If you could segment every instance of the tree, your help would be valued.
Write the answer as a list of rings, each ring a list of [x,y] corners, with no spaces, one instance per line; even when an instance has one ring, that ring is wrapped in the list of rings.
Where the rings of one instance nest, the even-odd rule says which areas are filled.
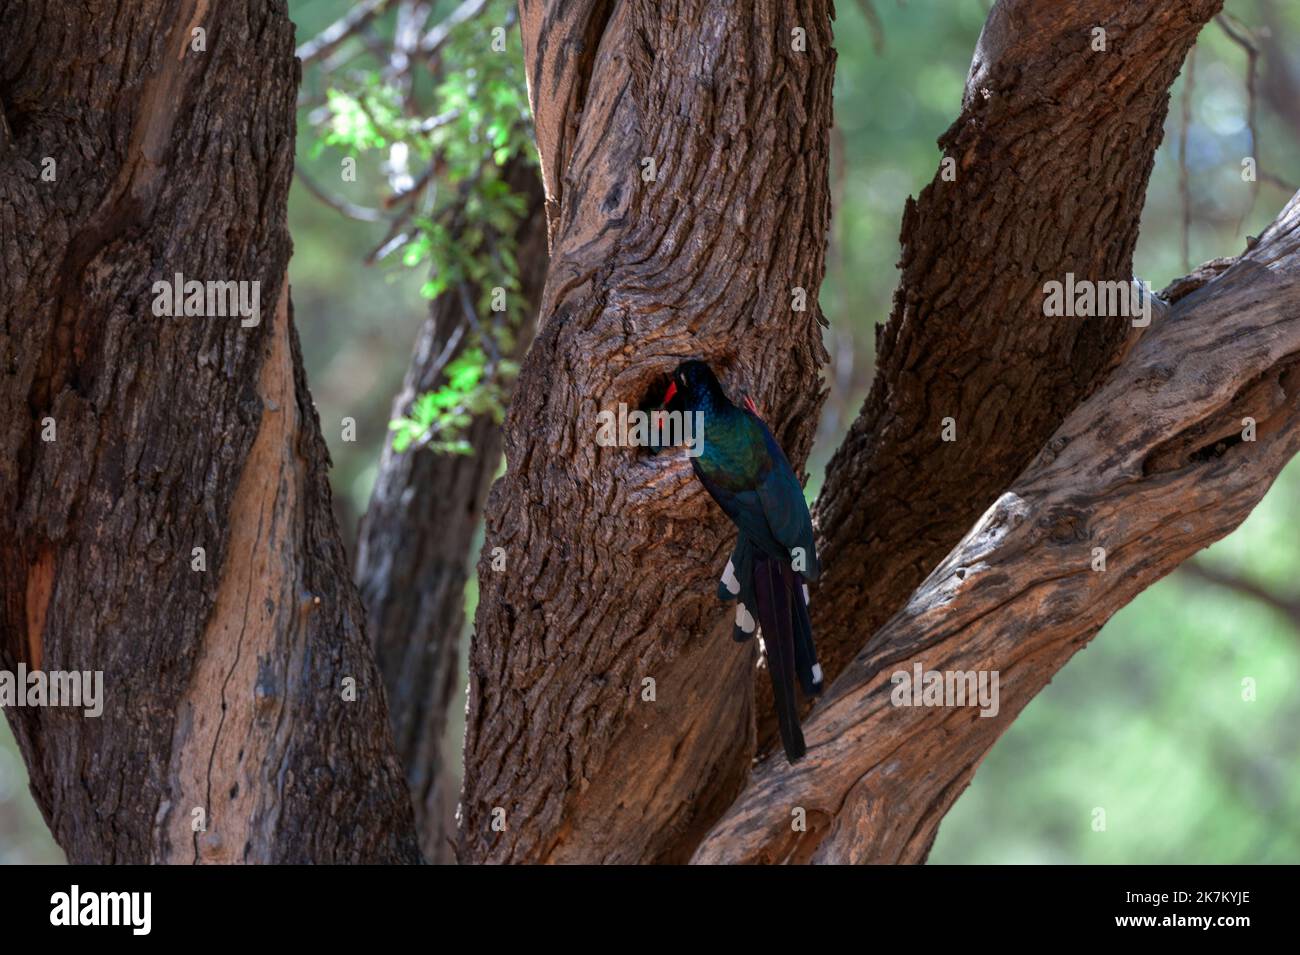
[[[5,667],[104,671],[105,711],[99,720],[55,708],[7,709],[46,822],[73,862],[235,861],[410,862],[419,860],[410,803],[388,729],[382,687],[363,631],[363,616],[331,516],[327,454],[303,375],[285,272],[290,252],[284,209],[292,171],[297,66],[285,3],[142,2],[125,18],[113,6],[70,18],[53,5],[33,0],[8,10],[0,45],[5,136],[0,141],[3,279],[0,345],[6,364],[0,383],[0,659]],[[243,283],[256,315],[159,315],[181,274],[185,281]]]
[[[829,207],[827,168],[834,55],[827,4],[688,2],[668,14],[648,5],[524,3],[520,5],[526,63],[550,221],[551,257],[536,339],[523,365],[505,428],[507,472],[491,491],[472,653],[461,832],[461,861],[636,861],[684,859],[743,784],[752,751],[752,647],[725,640],[716,602],[705,586],[726,560],[720,515],[708,508],[682,465],[593,444],[596,413],[623,403],[634,409],[660,395],[675,361],[699,354],[747,381],[795,466],[803,466],[821,399],[815,372],[824,359],[816,291],[822,275]]]
[[[383,224],[385,236],[366,261],[395,260],[428,274],[429,316],[420,331],[401,391],[392,405],[393,440],[385,445],[371,499],[360,530],[356,572],[371,638],[387,692],[395,740],[411,791],[422,852],[433,863],[452,862],[459,766],[444,755],[450,707],[461,698],[460,653],[466,582],[488,488],[501,460],[500,413],[509,398],[513,375],[531,340],[547,262],[545,216],[520,73],[521,59],[512,3],[469,0],[436,17],[432,6],[401,3],[390,29],[373,22],[390,3],[357,5],[298,49],[299,58],[312,70],[303,85],[319,92],[299,99],[319,147],[329,143],[342,153],[328,161],[355,164],[360,154],[383,154],[388,175],[372,205],[361,206],[317,184],[301,166],[297,172],[314,196],[349,218]]]
[[[1129,282],[1140,211],[1174,76],[1219,1],[1000,0],[990,14],[935,180],[904,212],[902,276],[871,396],[830,468],[816,514],[826,572],[812,599],[830,690],[804,723],[811,753],[797,768],[766,756],[770,703],[755,689],[756,647],[732,642],[713,591],[731,536],[680,458],[596,444],[597,412],[655,403],[680,359],[703,356],[758,403],[797,468],[803,468],[822,401],[820,286],[830,212],[831,6],[813,0],[685,0],[673,6],[523,0],[520,16],[551,250],[536,326],[500,439],[509,467],[489,493],[470,686],[458,855],[462,861],[919,861],[988,747],[1060,667],[1139,591],[1242,521],[1300,442],[1300,198],[1236,260],[1218,260],[1171,285],[1154,304],[1155,322],[1046,317],[1045,282]],[[303,374],[285,274],[296,72],[284,5],[143,4],[130,21],[104,15],[72,28],[32,0],[0,42],[0,178],[4,273],[0,394],[0,666],[103,670],[109,698],[99,721],[58,709],[7,710],[51,829],[74,861],[412,861],[443,852],[447,795],[437,759],[470,529],[498,453],[490,414],[469,415],[468,458],[394,446],[386,452],[358,563],[369,606],[362,611],[330,513],[326,454]],[[433,430],[419,403],[486,284],[468,265],[457,282],[434,282],[430,320],[394,412],[411,441]],[[997,712],[898,705],[895,675],[916,668],[1001,674]],[[249,315],[186,314],[186,281],[230,283],[266,307]],[[387,6],[378,0],[349,13],[339,30],[361,29]],[[418,49],[446,42],[439,29],[404,34]],[[537,215],[513,236],[539,244]],[[450,18],[465,23],[484,3],[468,0]],[[364,90],[339,108],[367,115]],[[342,41],[327,30],[314,56]]]
[[[833,678],[863,646],[862,634],[876,632],[1027,464],[1078,403],[1098,387],[1140,330],[1121,320],[1043,318],[1043,283],[1071,274],[1092,282],[1130,279],[1144,196],[1167,112],[1168,91],[1201,27],[1219,10],[1220,3],[1155,4],[1143,9],[1115,2],[1073,2],[1051,6],[1006,2],[995,5],[979,41],[960,116],[939,142],[945,158],[931,183],[903,212],[901,277],[890,322],[879,335],[876,379],[866,405],[830,464],[815,513],[828,572],[812,610],[826,674]],[[952,418],[958,440],[943,441],[944,418]],[[864,489],[870,489],[871,508],[858,506]],[[945,180],[944,165],[950,159],[956,178]]]
[[[991,11],[969,77],[961,116],[940,142],[945,162],[903,219],[903,274],[871,396],[831,466],[816,513],[826,574],[813,596],[814,624],[833,686],[808,723],[810,760],[793,771],[778,758],[762,763],[734,802],[755,750],[751,656],[725,639],[711,584],[730,543],[683,461],[650,460],[583,440],[599,408],[644,405],[680,358],[700,354],[722,367],[733,390],[755,394],[798,467],[818,408],[816,326],[789,306],[793,285],[815,297],[823,251],[830,50],[826,8],[771,2],[745,13],[707,2],[682,4],[670,20],[639,8],[522,3],[527,63],[551,221],[552,253],[538,339],[525,363],[506,428],[507,474],[490,496],[487,540],[513,561],[505,574],[480,560],[481,609],[472,654],[461,850],[462,861],[758,861],[919,861],[941,820],[1002,728],[1117,608],[1193,552],[1237,525],[1296,448],[1292,375],[1295,206],[1232,268],[1206,268],[1166,291],[1174,311],[1143,341],[1126,320],[1044,318],[1045,281],[1129,282],[1141,206],[1175,77],[1200,28],[1220,10],[1219,1],[1142,4],[1086,0],[1049,5],[1003,0]],[[1010,704],[992,721],[949,710],[901,710],[888,704],[889,674],[916,659],[1013,673]],[[781,227],[774,232],[756,195],[771,196]],[[1110,554],[1110,573],[1094,573],[1095,546]],[[1260,425],[1256,441],[1242,440],[1244,416]],[[648,158],[660,174],[650,183],[635,174]],[[791,810],[803,808],[806,830],[791,829]],[[765,729],[769,704],[759,695],[758,724]],[[786,42],[805,29],[804,51]]]
[[[464,620],[464,594],[474,538],[480,526],[484,504],[501,455],[501,427],[491,414],[479,413],[465,431],[468,454],[384,450],[371,501],[361,528],[356,572],[372,639],[389,700],[394,734],[415,805],[422,852],[429,862],[454,862],[455,819],[459,775],[442,755],[450,705],[459,698],[459,642]],[[430,316],[421,331],[402,390],[393,403],[394,419],[408,414],[415,399],[436,387],[448,363],[465,350],[464,305],[459,289],[445,292],[431,303]],[[529,210],[517,229],[525,320],[515,337],[512,359],[517,360],[528,347],[546,265],[545,226],[540,185],[534,168],[520,164],[505,178],[529,196]],[[476,301],[483,290],[472,287],[468,296]]]

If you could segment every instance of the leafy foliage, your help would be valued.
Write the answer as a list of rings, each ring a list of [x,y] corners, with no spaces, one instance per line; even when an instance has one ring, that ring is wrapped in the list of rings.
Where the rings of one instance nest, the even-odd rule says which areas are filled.
[[[324,107],[311,114],[317,137],[314,156],[330,148],[346,156],[387,151],[388,193],[378,204],[397,209],[392,238],[381,246],[375,259],[428,272],[420,293],[431,299],[444,295],[462,296],[468,314],[461,354],[444,369],[444,381],[435,391],[417,397],[407,415],[390,423],[396,451],[422,446],[441,453],[469,453],[463,434],[475,413],[490,413],[499,420],[504,416],[504,391],[517,369],[513,363],[497,357],[510,351],[523,313],[514,236],[527,204],[503,177],[506,166],[516,161],[535,162],[519,32],[513,25],[513,3],[492,0],[478,17],[454,27],[436,53],[436,75],[430,88],[383,65],[331,76]],[[412,171],[411,162],[423,163],[423,171]]]
[[[453,437],[469,425],[474,415],[488,413],[500,424],[503,417],[503,409],[492,383],[485,375],[486,360],[482,350],[475,348],[464,352],[449,364],[445,371],[446,383],[436,390],[424,393],[415,399],[408,416],[393,420],[388,427],[394,432],[393,445],[398,452],[405,451],[413,444],[426,446],[437,452],[470,453],[472,449],[463,438]],[[510,374],[516,373],[518,369],[510,368]]]

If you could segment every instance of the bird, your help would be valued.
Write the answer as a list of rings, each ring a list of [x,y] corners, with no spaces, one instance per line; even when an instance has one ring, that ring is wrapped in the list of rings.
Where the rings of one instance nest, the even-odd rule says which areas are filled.
[[[787,458],[747,394],[740,407],[731,401],[708,363],[694,358],[678,364],[664,392],[663,409],[702,414],[703,446],[690,460],[696,477],[738,529],[735,547],[718,584],[718,597],[724,602],[736,601],[733,639],[744,642],[761,631],[784,751],[791,765],[807,754],[795,694],[796,677],[806,697],[821,693],[824,678],[816,654],[808,608],[808,582],[817,580],[821,570],[816,551],[810,514],[799,482]]]

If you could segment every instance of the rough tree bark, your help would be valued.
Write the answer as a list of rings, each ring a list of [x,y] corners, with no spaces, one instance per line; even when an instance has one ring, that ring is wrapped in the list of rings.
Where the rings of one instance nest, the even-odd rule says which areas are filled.
[[[1073,412],[1032,462],[835,683],[805,729],[811,753],[793,772],[770,760],[696,853],[699,862],[922,862],[945,813],[968,783],[984,754],[1029,701],[1117,610],[1192,554],[1230,532],[1244,520],[1300,446],[1300,193],[1250,252],[1199,290],[1183,298],[1094,396]],[[919,664],[928,670],[1000,672],[1000,710],[992,719],[969,707],[902,707],[891,704],[891,675]],[[797,805],[807,812],[808,831],[791,831],[791,809]]]
[[[157,0],[124,12],[96,4],[75,24],[35,1],[8,8],[0,46],[0,295],[0,665],[105,670],[108,708],[100,721],[56,709],[10,711],[41,808],[73,861],[414,861],[414,829],[356,599],[329,514],[326,455],[301,371],[284,273],[295,73],[284,5]],[[1297,207],[1235,268],[1188,297],[1091,399],[1130,341],[1125,326],[1042,319],[1045,278],[1127,279],[1140,204],[1174,73],[1216,3],[1000,2],[982,37],[961,119],[941,141],[959,176],[934,182],[904,216],[904,279],[881,348],[881,378],[831,471],[819,513],[828,575],[813,606],[830,670],[840,668],[991,503],[997,504],[842,675],[807,727],[811,757],[794,770],[767,762],[696,854],[697,860],[916,860],[997,733],[1119,606],[1194,550],[1238,524],[1298,444]],[[505,573],[481,561],[482,598],[473,653],[461,854],[466,861],[684,860],[744,785],[753,748],[753,648],[731,644],[711,590],[731,537],[682,461],[594,445],[596,411],[648,401],[681,357],[704,356],[758,400],[799,467],[821,402],[818,288],[827,226],[826,158],[833,56],[827,7],[812,0],[534,3],[521,8],[554,257],[543,298],[541,335],[525,365],[504,437],[510,470],[490,496],[488,543],[507,552]],[[1005,697],[999,717],[888,706],[888,673],[917,661],[929,668],[1000,669]],[[190,278],[261,281],[264,321],[153,318],[151,283],[180,271]],[[1258,442],[1233,441],[1245,414],[1260,421]],[[793,804],[809,809],[809,833],[788,832]],[[938,441],[942,417],[957,419],[959,441]],[[1092,27],[1108,29],[1108,53],[1090,51]],[[1091,571],[1092,546],[1108,548],[1108,572]],[[192,547],[206,547],[209,573],[191,571]],[[808,290],[810,311],[791,310],[791,287]],[[357,680],[358,702],[341,702],[344,678]],[[206,52],[188,47],[193,27],[206,29]],[[190,830],[192,808],[206,810],[207,832]],[[41,179],[45,156],[59,162],[56,180]]]
[[[442,745],[447,730],[449,705],[460,699],[459,643],[464,621],[464,596],[472,545],[480,524],[488,490],[501,458],[501,428],[489,414],[476,417],[465,435],[473,453],[461,455],[415,450],[399,453],[386,445],[372,497],[359,534],[357,579],[376,656],[385,685],[395,740],[412,794],[423,857],[430,863],[454,862],[455,808],[459,790],[459,773],[445,760]],[[515,234],[525,315],[511,358],[520,359],[531,341],[547,263],[544,199],[537,171],[531,163],[517,161],[504,177],[514,191],[528,198],[528,209]],[[463,350],[463,298],[457,288],[433,300],[402,388],[393,405],[394,418],[406,413],[415,397],[436,387],[443,368]],[[470,289],[470,301],[479,301],[479,289]]]
[[[939,141],[945,157],[955,161],[955,181],[944,181],[942,165],[918,199],[907,203],[902,222],[902,274],[889,324],[879,332],[876,377],[863,410],[829,464],[814,514],[825,571],[810,607],[823,667],[832,680],[1016,476],[1071,410],[1097,387],[1134,335],[1125,319],[1044,319],[1042,285],[1072,272],[1079,280],[1129,281],[1149,175],[1163,134],[1170,88],[1201,27],[1220,10],[1221,0],[1130,2],[1126,0],[1001,0],[991,12],[973,58],[960,116]],[[768,686],[759,682],[761,737],[768,742],[775,729]],[[942,441],[943,418],[955,420],[957,441]],[[1092,49],[1096,27],[1105,29],[1105,52]]]
[[[143,0],[135,4],[90,3],[70,17],[63,5],[35,1],[5,4],[0,42],[0,98],[9,134],[0,145],[1,258],[0,327],[0,665],[104,671],[105,711],[97,720],[57,708],[7,710],[30,773],[33,793],[71,862],[419,861],[410,803],[391,741],[379,678],[362,628],[362,614],[330,513],[326,450],[302,373],[285,272],[290,253],[284,210],[292,168],[297,66],[285,3]],[[245,329],[238,318],[155,318],[153,283],[180,272],[189,280],[260,281],[261,322]],[[206,549],[206,572],[191,569],[196,546]],[[46,156],[56,161],[54,181],[42,179]],[[193,831],[194,809],[204,810],[206,831]],[[355,703],[342,697],[348,679],[355,680]],[[203,51],[191,44],[197,27],[204,29]]]
[[[797,468],[806,457],[822,396],[816,374],[824,359],[816,292],[821,278],[829,213],[827,167],[833,62],[828,3],[785,0],[740,4],[709,1],[523,3],[521,12],[528,80],[548,201],[552,254],[537,338],[524,364],[504,433],[508,471],[489,496],[486,550],[504,548],[506,570],[480,559],[481,598],[472,652],[460,853],[462,861],[639,861],[684,859],[745,780],[752,750],[753,647],[728,640],[713,590],[732,536],[683,461],[647,457],[635,449],[596,446],[596,412],[657,399],[678,360],[703,356],[760,402]],[[792,310],[792,286],[808,290],[808,310]],[[642,701],[644,679],[655,680],[655,702]],[[796,51],[795,30],[806,31],[806,49]]]
[[[484,596],[473,659],[462,853],[467,860],[676,859],[735,783],[738,755],[749,753],[748,715],[717,701],[746,699],[717,640],[682,642],[718,617],[699,593],[721,554],[674,547],[675,517],[699,515],[698,496],[676,482],[682,472],[652,461],[636,467],[583,447],[577,420],[620,399],[637,405],[681,354],[699,353],[728,367],[730,383],[771,397],[782,440],[802,459],[808,381],[788,378],[782,365],[750,358],[740,330],[730,330],[731,353],[707,320],[693,323],[700,340],[684,345],[673,333],[684,296],[644,283],[646,273],[692,286],[699,273],[662,262],[682,248],[708,263],[709,246],[690,210],[713,208],[710,197],[675,196],[672,204],[619,209],[627,197],[599,177],[637,159],[627,142],[654,132],[673,144],[704,142],[713,129],[695,101],[656,112],[665,130],[648,127],[645,89],[689,39],[665,51],[656,40],[675,31],[704,31],[696,50],[731,41],[731,31],[710,31],[707,5],[673,7],[658,21],[642,9],[586,4],[563,15],[543,4],[524,4],[526,50],[557,261],[544,298],[544,329],[529,368],[536,380],[525,433],[519,412],[509,424],[510,476],[494,491],[490,532],[518,561],[505,576],[480,565]],[[880,371],[864,412],[832,463],[818,513],[826,575],[814,598],[814,622],[828,672],[835,674],[900,605],[1136,340],[1126,320],[1044,320],[1041,289],[1047,279],[1129,280],[1143,198],[1167,111],[1169,88],[1200,28],[1220,9],[1219,0],[1133,4],[1116,0],[1076,0],[1050,5],[1004,0],[993,9],[975,55],[961,117],[940,141],[957,177],[936,179],[904,213],[902,283],[879,349]],[[636,703],[636,681],[650,675],[676,689],[709,667],[709,686],[678,693],[667,707]],[[704,63],[694,94],[707,103],[735,84]],[[624,243],[660,215],[668,249]],[[754,234],[744,229],[727,253],[745,261]],[[625,557],[674,572],[646,580]],[[610,366],[591,375],[574,359],[582,353]],[[957,423],[958,441],[941,441],[943,418]],[[633,24],[642,43],[628,47],[624,24]],[[588,590],[568,583],[573,571],[593,582]],[[716,525],[704,525],[693,539],[712,541]],[[628,749],[642,757],[630,782]],[[1094,49],[1097,27],[1105,30],[1105,50]],[[772,306],[770,325],[790,313]],[[691,793],[687,770],[704,780]]]

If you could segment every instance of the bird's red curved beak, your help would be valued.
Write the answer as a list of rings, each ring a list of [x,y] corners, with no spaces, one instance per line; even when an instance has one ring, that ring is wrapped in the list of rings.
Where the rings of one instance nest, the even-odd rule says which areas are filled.
[[[671,381],[664,395],[662,404],[665,406],[670,402],[675,395],[677,390],[675,381]]]

